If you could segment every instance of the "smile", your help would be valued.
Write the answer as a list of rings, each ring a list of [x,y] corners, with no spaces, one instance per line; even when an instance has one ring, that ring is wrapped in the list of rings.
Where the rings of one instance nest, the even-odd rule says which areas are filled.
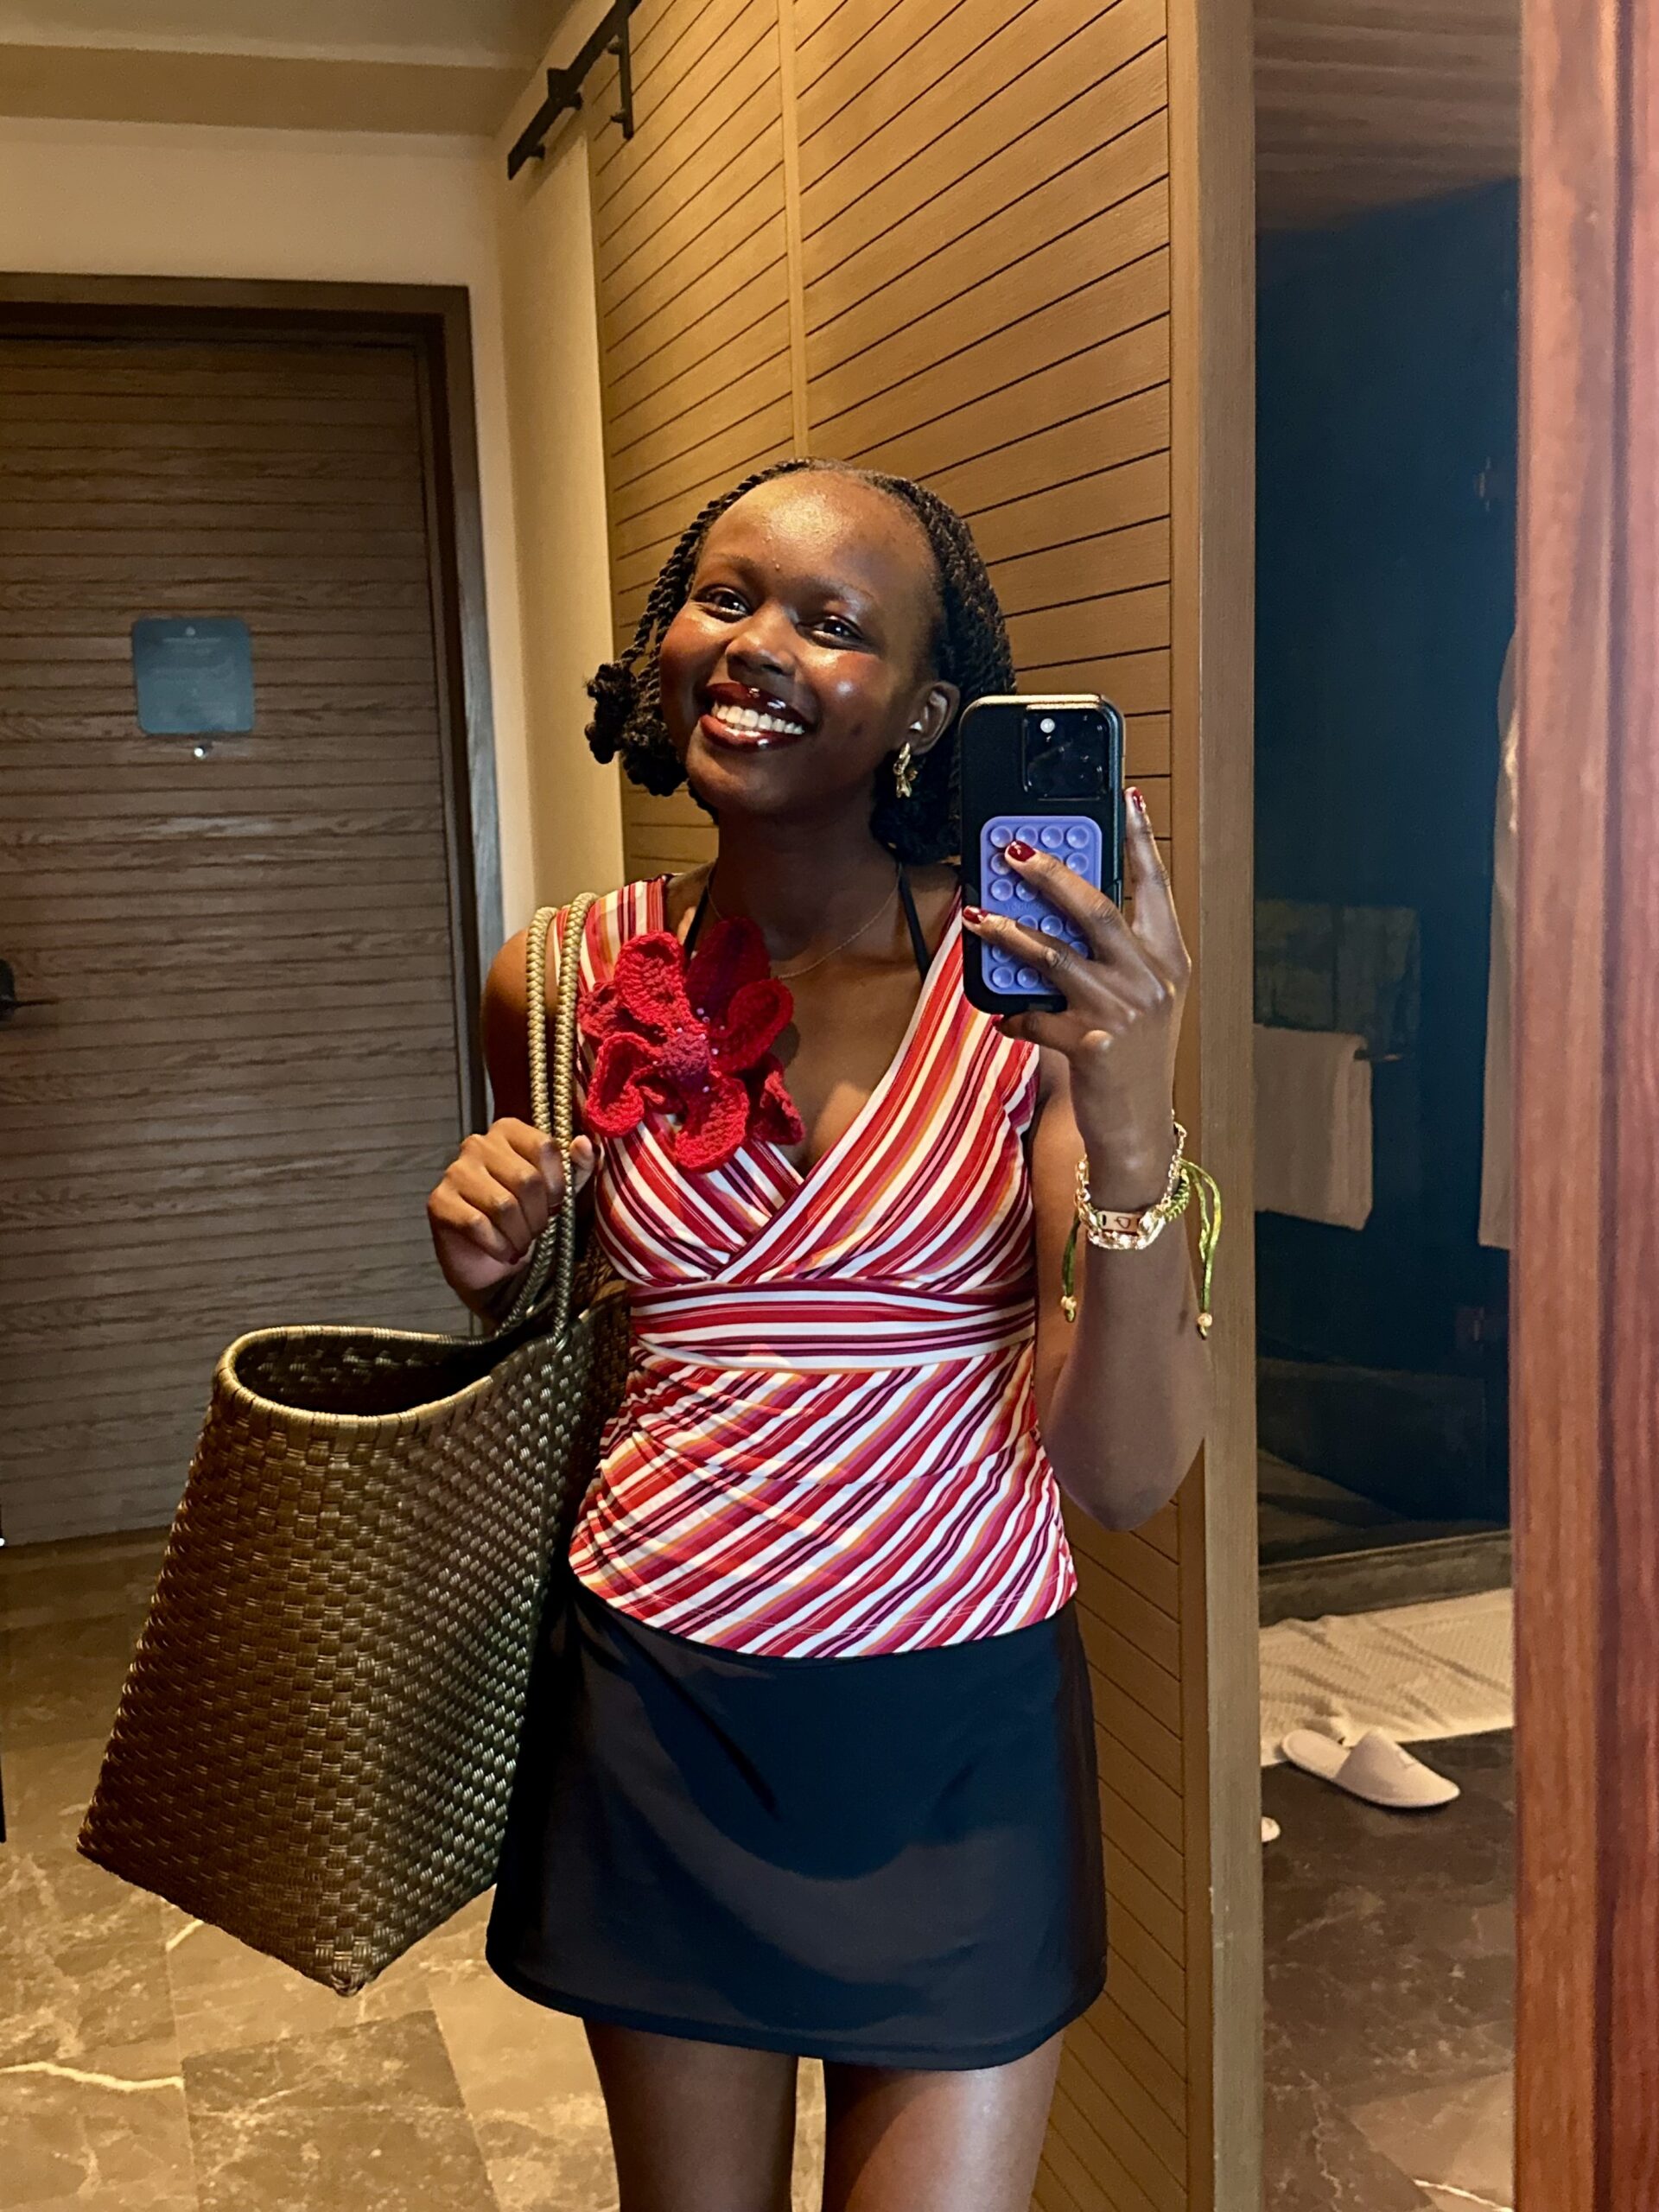
[[[701,717],[703,734],[714,743],[745,749],[769,749],[804,739],[809,732],[803,720],[772,702],[760,707],[723,699],[712,702]]]

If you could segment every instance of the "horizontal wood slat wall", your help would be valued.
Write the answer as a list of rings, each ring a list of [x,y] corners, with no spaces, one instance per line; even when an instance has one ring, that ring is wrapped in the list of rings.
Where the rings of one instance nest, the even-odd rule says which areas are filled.
[[[807,444],[810,449],[921,476],[969,515],[1002,593],[1023,681],[1110,693],[1129,718],[1129,763],[1162,822],[1169,814],[1169,309],[1166,79],[1161,0],[1035,0],[1006,22],[977,0],[884,12],[855,0],[816,20],[772,0],[690,10],[682,0],[647,0],[637,11],[636,137],[626,144],[608,125],[614,64],[601,68],[587,106],[592,158],[617,644],[626,642],[673,539],[703,501],[742,474]],[[631,873],[686,867],[713,853],[712,828],[686,793],[654,800],[624,785],[625,849]],[[710,88],[742,111],[741,160],[728,159],[728,122],[706,132]],[[791,225],[799,230],[800,289],[791,298]],[[798,204],[785,191],[790,166],[798,167]]]
[[[334,1319],[454,1327],[461,1317],[431,1262],[423,1200],[464,1126],[467,1062],[453,926],[449,772],[440,699],[424,368],[415,341],[375,344],[0,336],[0,953],[15,963],[21,995],[57,1002],[19,1012],[0,1037],[0,1378],[8,1541],[164,1523],[177,1501],[217,1353],[241,1330],[276,1321]],[[143,734],[136,721],[130,626],[139,614],[242,614],[252,628],[257,727],[196,758],[189,738]]]
[[[920,477],[967,514],[1003,596],[1023,682],[1110,694],[1128,716],[1129,758],[1185,893],[1192,889],[1197,793],[1175,785],[1172,511],[1169,0],[923,0],[896,9],[869,0],[641,0],[632,142],[606,125],[613,80],[601,72],[586,109],[592,161],[617,641],[626,641],[664,554],[703,501],[745,471],[800,448]],[[1204,1756],[1203,1571],[1186,1516],[1172,1508],[1135,1535],[1109,1535],[1073,1516],[1082,1621],[1096,1693],[1114,1946],[1108,1995],[1071,2033],[1036,2201],[1045,2212],[1211,2212],[1206,1802],[1190,1783]],[[624,791],[626,863],[638,874],[710,858],[713,830],[692,801]],[[709,126],[702,83],[729,86],[744,124]]]
[[[1431,196],[1521,173],[1521,0],[1259,0],[1254,14],[1258,213],[1263,228],[1283,229],[1332,223],[1377,207]]]

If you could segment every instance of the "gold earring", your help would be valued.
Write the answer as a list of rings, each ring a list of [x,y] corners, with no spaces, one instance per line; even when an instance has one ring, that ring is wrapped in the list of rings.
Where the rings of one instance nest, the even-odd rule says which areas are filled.
[[[917,772],[917,766],[910,744],[907,740],[895,760],[893,774],[897,795],[901,799],[909,799],[913,792]]]

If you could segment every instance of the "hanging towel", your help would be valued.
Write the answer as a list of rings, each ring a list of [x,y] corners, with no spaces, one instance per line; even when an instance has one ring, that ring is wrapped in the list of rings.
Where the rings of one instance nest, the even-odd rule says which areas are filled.
[[[1256,1114],[1255,1199],[1257,1211],[1285,1213],[1355,1230],[1363,1228],[1371,1211],[1373,1142],[1370,1064],[1361,1058],[1365,1041],[1357,1034],[1255,1026],[1255,1068]]]
[[[1516,935],[1518,737],[1515,683],[1515,641],[1512,636],[1500,679],[1498,712],[1501,741],[1496,813],[1484,1104],[1484,1134],[1478,1241],[1485,1246],[1508,1248],[1512,1243],[1514,1197],[1512,1066],[1513,1039],[1513,988]]]

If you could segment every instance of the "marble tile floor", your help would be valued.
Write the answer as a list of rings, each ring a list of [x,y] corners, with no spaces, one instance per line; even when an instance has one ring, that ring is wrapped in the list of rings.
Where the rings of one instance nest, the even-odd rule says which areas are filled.
[[[579,2024],[510,1993],[486,1968],[481,1950],[488,1900],[480,1898],[353,1999],[344,1999],[79,1859],[73,1846],[161,1553],[157,1534],[0,1550],[0,1751],[9,1840],[0,1849],[0,2166],[6,2212],[613,2212],[617,2198],[601,2100]],[[797,2166],[797,2212],[815,2207],[822,2135],[822,2081],[804,2068]]]
[[[1263,1773],[1264,1809],[1281,1823],[1281,1838],[1265,1847],[1267,2133],[1266,2212],[1513,2212],[1513,1738],[1506,1732],[1421,1746],[1421,1756],[1462,1784],[1463,1796],[1442,1810],[1408,1815],[1374,1809],[1287,1766]]]
[[[159,1556],[159,1536],[0,1551],[0,1746],[10,1840],[0,1850],[0,2169],[10,2212],[610,2212],[616,2200],[600,2098],[579,2028],[503,1988],[482,1961],[483,1899],[420,1945],[358,1998],[344,2000],[80,1860],[72,1847]],[[1287,1768],[1263,1776],[1266,1801],[1284,1834],[1266,1853],[1269,2212],[1494,2212],[1508,2206],[1512,1974],[1510,1738],[1490,1736],[1432,1750],[1465,1795],[1447,1810],[1415,1819],[1373,1811]],[[822,2129],[821,2083],[804,2069],[796,2205],[812,2207]]]

